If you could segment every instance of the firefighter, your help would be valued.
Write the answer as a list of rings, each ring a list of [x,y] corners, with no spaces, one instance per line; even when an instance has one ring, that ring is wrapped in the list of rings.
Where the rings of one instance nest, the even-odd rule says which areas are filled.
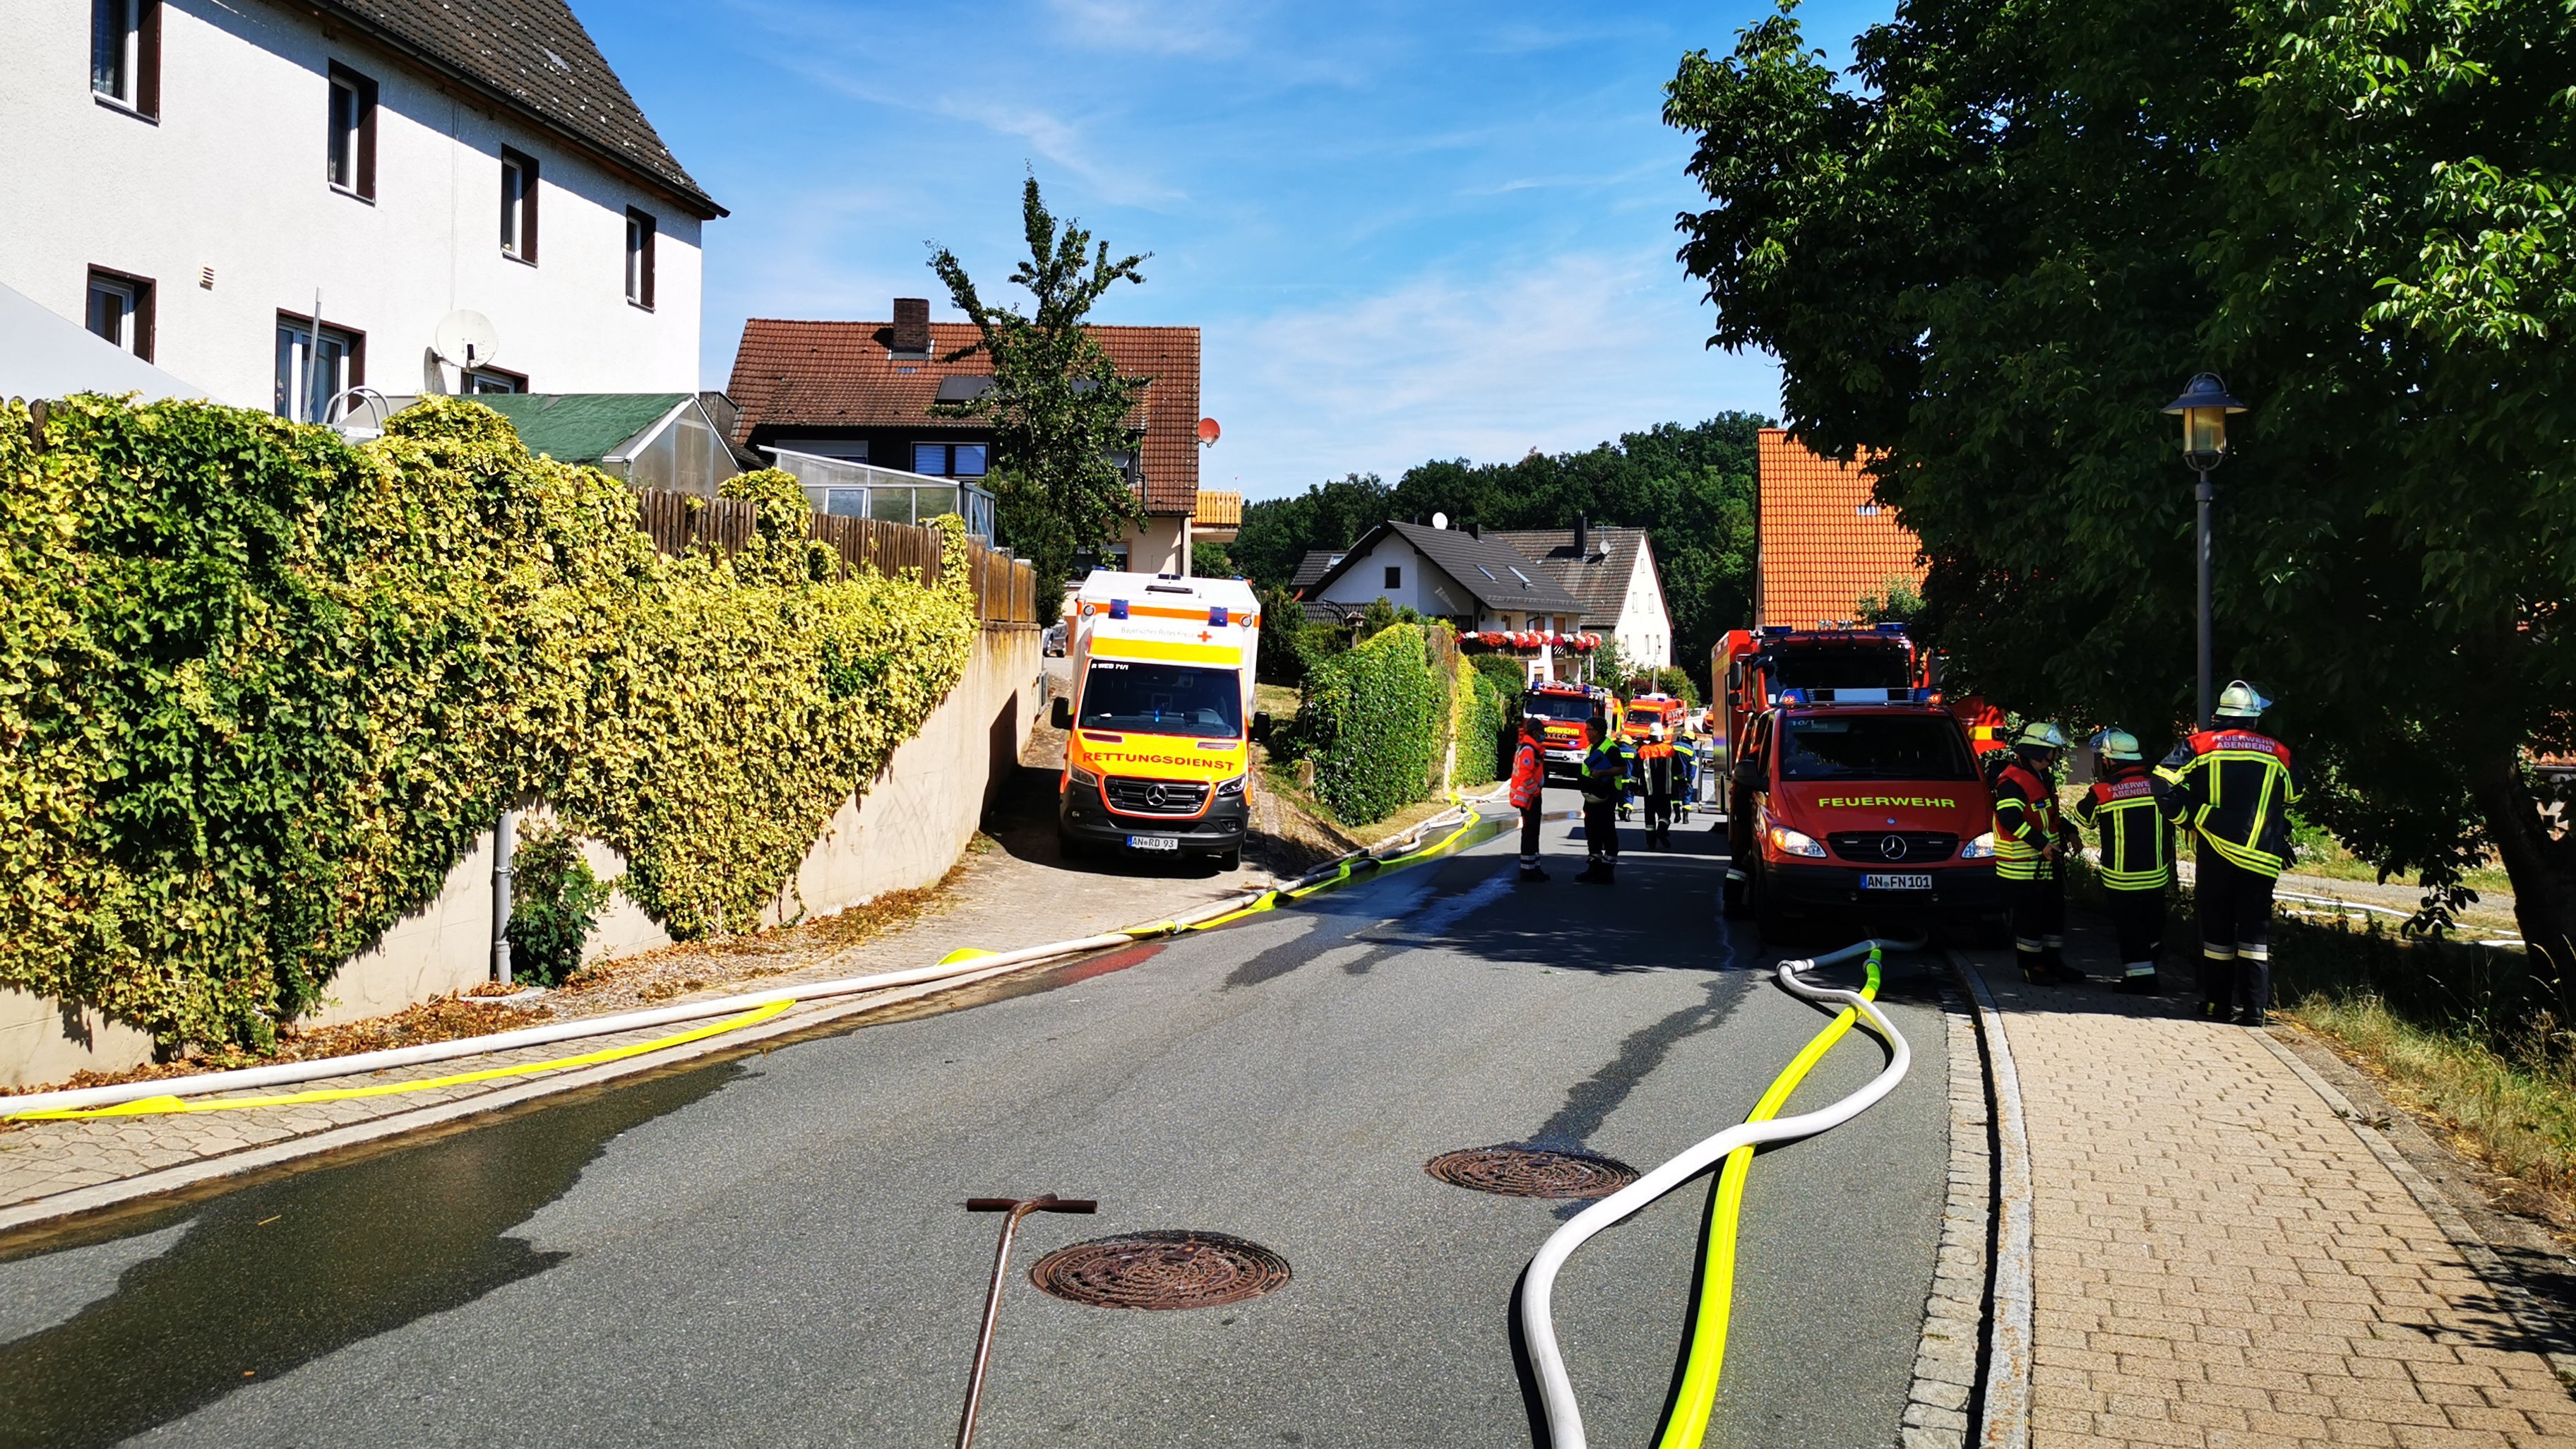
[[[2106,892],[2123,970],[2115,991],[2153,995],[2161,988],[2158,969],[2165,912],[2165,889],[2171,878],[2167,824],[2155,799],[2156,787],[2135,737],[2120,729],[2104,729],[2092,736],[2094,782],[2074,806],[2077,821],[2098,831],[2100,878]]]
[[[1519,735],[1510,778],[1510,801],[1521,813],[1521,850],[1519,880],[1524,883],[1544,882],[1550,879],[1540,864],[1540,831],[1546,771],[1544,752],[1544,727],[1541,717],[1525,714],[1521,717]]]
[[[2254,727],[2271,702],[2244,680],[2236,680],[2222,691],[2211,728],[2186,738],[2154,771],[2154,796],[2167,817],[2197,835],[2195,890],[2202,943],[2201,978],[2203,1016],[2250,1026],[2266,1025],[2270,1000],[2268,930],[2276,879],[2292,858],[2288,810],[2300,797],[2299,777],[2287,747]]]
[[[1609,741],[1620,757],[1621,783],[1617,799],[1617,820],[1624,823],[1630,819],[1637,789],[1640,748],[1638,737],[1628,732],[1624,725],[1613,724]]]
[[[1646,799],[1647,843],[1654,848],[1669,848],[1675,799],[1679,796],[1682,767],[1678,751],[1666,738],[1665,726],[1659,721],[1649,726],[1647,741],[1637,751],[1637,782]]]
[[[2017,963],[2026,982],[2054,985],[2083,981],[2082,974],[2066,966],[2063,959],[2064,895],[2060,867],[2063,838],[2073,830],[2060,816],[2056,801],[2055,766],[2068,743],[2056,724],[2032,721],[2012,737],[2010,754],[1991,780],[1996,871],[2007,897]]]
[[[1627,780],[1627,760],[1606,714],[1597,714],[1592,718],[1587,753],[1581,768],[1580,784],[1584,799],[1583,814],[1588,858],[1586,869],[1574,878],[1581,883],[1614,884],[1618,852],[1617,815]]]

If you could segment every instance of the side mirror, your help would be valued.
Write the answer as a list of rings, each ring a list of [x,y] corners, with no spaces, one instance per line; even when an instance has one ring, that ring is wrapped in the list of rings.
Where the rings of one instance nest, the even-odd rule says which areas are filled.
[[[1052,700],[1050,720],[1053,727],[1059,730],[1070,730],[1074,724],[1070,698],[1059,696]]]
[[[1266,743],[1272,733],[1273,723],[1271,715],[1265,711],[1258,711],[1253,715],[1249,736],[1252,741]]]

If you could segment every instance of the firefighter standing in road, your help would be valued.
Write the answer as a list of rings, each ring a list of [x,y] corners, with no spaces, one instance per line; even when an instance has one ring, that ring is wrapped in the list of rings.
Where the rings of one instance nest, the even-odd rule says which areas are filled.
[[[1637,782],[1646,799],[1647,844],[1655,848],[1669,847],[1675,799],[1679,794],[1682,769],[1678,751],[1665,737],[1665,726],[1659,722],[1650,726],[1647,741],[1637,751]]]
[[[2292,856],[2288,811],[2301,795],[2289,748],[2253,728],[2271,702],[2243,680],[2236,680],[2221,693],[2212,728],[2191,735],[2154,770],[2155,797],[2166,815],[2198,836],[2194,882],[2202,944],[2201,979],[2204,1016],[2251,1026],[2266,1024],[2270,998],[2268,931],[2275,882]]]
[[[2013,735],[2010,759],[2000,767],[1991,783],[1996,869],[2009,905],[2016,960],[2026,982],[2055,985],[2081,981],[2083,976],[2065,965],[2063,958],[2064,895],[2060,864],[2063,838],[2073,832],[2057,808],[2054,767],[2068,743],[2054,723],[2032,722]]]
[[[1543,722],[1539,716],[1525,714],[1521,717],[1519,736],[1509,783],[1511,804],[1521,812],[1521,850],[1519,879],[1523,882],[1543,882],[1549,879],[1540,862],[1540,830],[1546,770],[1544,753]]]
[[[1627,760],[1605,714],[1593,716],[1588,749],[1581,768],[1580,784],[1584,799],[1583,814],[1588,860],[1586,870],[1574,878],[1583,883],[1615,884],[1615,867],[1619,850],[1616,819],[1627,778]]]
[[[1617,800],[1616,819],[1623,822],[1630,818],[1637,787],[1640,750],[1638,739],[1622,726],[1613,725],[1609,739],[1610,744],[1620,756],[1621,784]]]
[[[2115,989],[2122,992],[2153,994],[2160,989],[2158,968],[2165,911],[2165,889],[2171,878],[2168,844],[2169,828],[2155,797],[2157,791],[2135,736],[2117,729],[2105,729],[2092,736],[2094,782],[2074,806],[2078,822],[2098,830],[2100,877],[2106,893],[2124,972]]]

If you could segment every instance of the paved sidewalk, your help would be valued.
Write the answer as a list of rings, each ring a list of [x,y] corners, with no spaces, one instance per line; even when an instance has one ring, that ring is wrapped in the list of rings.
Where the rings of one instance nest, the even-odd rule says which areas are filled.
[[[1991,953],[1978,953],[2019,1071],[2032,1160],[2036,1296],[2032,1449],[2106,1445],[2257,1446],[2576,1446],[2576,1405],[2532,1340],[2417,1199],[2326,1102],[2253,1032],[2185,1019],[2179,989],[2160,1000],[2116,997],[2106,987],[2028,988]]]

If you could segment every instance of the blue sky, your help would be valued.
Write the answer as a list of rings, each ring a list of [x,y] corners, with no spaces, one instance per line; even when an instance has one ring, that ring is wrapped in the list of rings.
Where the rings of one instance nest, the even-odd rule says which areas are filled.
[[[1226,430],[1203,460],[1202,485],[1270,497],[1352,471],[1394,475],[1429,456],[1494,461],[1588,446],[1634,428],[1734,409],[1776,412],[1776,372],[1767,360],[1704,350],[1711,314],[1674,260],[1673,215],[1698,199],[1681,171],[1688,139],[1660,125],[1661,87],[1687,48],[1724,52],[1769,0],[1616,7],[1534,3],[1189,5],[1155,0],[1021,0],[959,6],[763,0],[574,0],[585,22],[678,156],[733,215],[707,228],[704,382],[722,387],[746,315],[884,319],[895,295],[931,295],[934,318],[955,318],[924,263],[930,240],[953,247],[992,297],[1019,254],[1017,188],[1033,168],[1059,215],[1074,214],[1122,251],[1151,251],[1146,285],[1113,292],[1096,320],[1203,327],[1203,410]],[[1813,0],[1799,12],[1813,38],[1839,56],[1852,32],[1892,8],[1881,0]]]

